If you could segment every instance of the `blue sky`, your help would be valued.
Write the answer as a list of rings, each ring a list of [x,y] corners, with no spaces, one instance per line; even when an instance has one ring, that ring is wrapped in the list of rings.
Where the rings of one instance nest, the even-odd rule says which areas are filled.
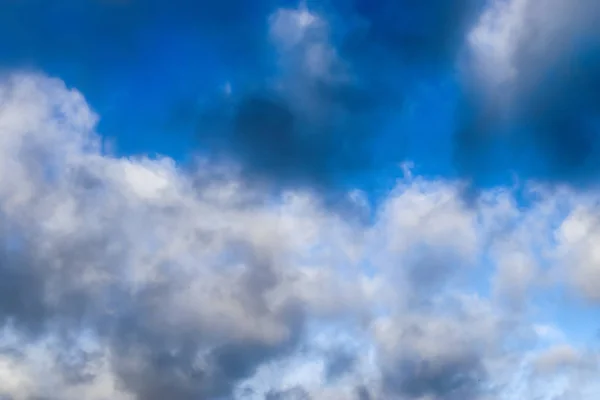
[[[181,160],[190,152],[212,151],[205,139],[200,120],[203,115],[222,105],[224,87],[230,87],[236,102],[248,97],[271,95],[274,79],[310,80],[307,84],[331,85],[311,91],[330,90],[338,93],[306,93],[332,103],[328,107],[357,107],[348,113],[365,113],[358,137],[370,136],[378,144],[364,156],[378,160],[376,168],[386,168],[405,159],[413,159],[424,172],[446,175],[453,174],[452,147],[452,115],[460,94],[450,70],[452,59],[446,54],[460,45],[444,38],[436,40],[438,20],[450,24],[455,13],[442,5],[440,15],[429,16],[428,6],[407,5],[416,16],[434,27],[424,27],[415,21],[400,29],[382,15],[390,4],[310,4],[316,11],[333,20],[322,37],[313,40],[330,40],[344,65],[357,83],[318,82],[323,77],[306,75],[308,71],[288,71],[290,65],[282,65],[281,55],[269,40],[269,15],[287,3],[258,2],[250,7],[244,1],[228,1],[218,5],[206,5],[202,2],[180,1],[167,6],[159,1],[150,3],[98,1],[83,5],[68,1],[59,5],[34,6],[32,2],[20,1],[3,4],[3,33],[10,39],[2,61],[7,68],[29,68],[60,77],[69,85],[80,89],[101,117],[98,131],[113,139],[122,153],[164,153]],[[338,180],[353,176],[353,172],[371,167],[363,160],[354,160],[355,156],[339,155],[353,160],[332,160],[333,168],[340,169]],[[326,128],[312,126],[305,129],[330,129],[340,136],[353,126],[341,121]],[[360,18],[372,28],[362,29],[358,24],[349,21]],[[394,44],[394,40],[407,40],[406,49]],[[430,113],[434,108],[437,116],[433,120]],[[463,28],[448,26],[457,32]]]
[[[600,270],[597,242],[600,106],[600,12],[592,0],[305,0],[223,0],[215,2],[184,0],[0,0],[0,237],[0,398],[29,399],[52,393],[52,399],[248,399],[549,400],[598,398]]]

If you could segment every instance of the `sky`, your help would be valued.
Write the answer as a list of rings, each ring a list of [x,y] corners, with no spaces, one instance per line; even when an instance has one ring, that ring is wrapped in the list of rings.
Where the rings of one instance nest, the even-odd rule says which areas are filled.
[[[596,400],[600,394],[600,153],[600,12],[595,0],[223,0],[216,2],[184,0],[0,0],[0,400]]]

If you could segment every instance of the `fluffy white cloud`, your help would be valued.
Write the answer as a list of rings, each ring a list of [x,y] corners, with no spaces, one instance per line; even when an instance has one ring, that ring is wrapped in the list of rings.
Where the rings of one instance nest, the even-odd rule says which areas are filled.
[[[241,179],[232,168],[204,163],[193,173],[181,171],[171,158],[116,158],[104,152],[94,129],[97,118],[80,94],[59,81],[42,76],[17,74],[5,77],[0,85],[0,213],[2,246],[0,256],[0,321],[4,327],[0,349],[0,394],[21,400],[43,396],[59,399],[190,399],[243,398],[388,399],[510,399],[507,389],[498,389],[503,382],[526,378],[511,365],[546,365],[571,356],[560,350],[533,361],[528,347],[541,328],[514,311],[513,303],[528,304],[528,294],[545,267],[560,272],[568,262],[574,290],[593,298],[594,236],[585,233],[593,224],[593,210],[575,206],[588,197],[568,191],[530,190],[534,205],[521,206],[510,188],[486,192],[469,205],[463,201],[461,183],[404,176],[390,193],[370,224],[344,217],[301,189],[274,194]],[[472,282],[473,275],[491,280],[498,296],[511,299],[511,308],[487,293],[485,282]],[[348,195],[364,208],[359,195]]]

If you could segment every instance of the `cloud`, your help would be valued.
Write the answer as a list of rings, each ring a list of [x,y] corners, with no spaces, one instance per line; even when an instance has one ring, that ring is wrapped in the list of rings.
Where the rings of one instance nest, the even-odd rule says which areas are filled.
[[[376,2],[338,0],[322,4],[304,3],[297,5],[268,0],[255,2],[250,6],[237,0],[229,0],[210,5],[184,0],[169,5],[155,0],[118,2],[96,0],[84,6],[72,0],[56,5],[39,6],[32,0],[2,4],[0,33],[15,40],[0,59],[0,68],[27,68],[57,74],[86,93],[94,109],[102,111],[101,131],[147,131],[146,139],[135,151],[154,153],[154,144],[167,141],[183,153],[192,148],[178,143],[195,144],[195,151],[221,159],[231,159],[244,165],[245,179],[255,179],[285,188],[308,187],[339,202],[338,194],[357,182],[369,181],[374,172],[384,170],[407,158],[409,129],[398,129],[390,124],[405,111],[415,86],[447,74],[465,47],[465,38],[482,9],[479,1],[461,0],[450,5],[440,0],[426,6],[414,1],[382,1]],[[140,93],[144,100],[132,110],[131,104]],[[215,82],[229,82],[223,87],[213,87]]]
[[[311,190],[295,188],[274,193],[257,181],[245,179],[234,166],[203,160],[194,171],[183,170],[170,158],[116,157],[105,152],[95,130],[98,119],[81,94],[55,78],[19,73],[5,76],[0,85],[0,209],[2,246],[0,268],[0,395],[16,399],[47,397],[59,399],[136,399],[303,398],[326,399],[503,399],[505,381],[534,382],[514,365],[534,366],[530,352],[540,325],[531,315],[517,312],[470,282],[476,272],[503,282],[501,291],[514,289],[525,304],[532,277],[511,271],[522,269],[521,261],[538,255],[557,272],[566,267],[564,246],[586,245],[577,223],[584,199],[597,196],[568,189],[557,191],[537,187],[522,189],[533,198],[528,208],[517,205],[515,189],[501,188],[484,192],[470,204],[463,202],[461,182],[415,177],[406,170],[368,223],[346,218],[324,206]],[[569,280],[548,283],[587,296],[586,289]],[[573,379],[569,391],[588,387]],[[367,207],[358,196],[347,196],[360,207]],[[517,247],[510,237],[522,239]]]
[[[186,0],[170,4],[136,1],[118,2],[94,1],[85,7],[72,0],[56,5],[33,6],[38,3],[28,0],[1,5],[3,36],[16,38],[0,59],[0,68],[32,68],[56,73],[88,94],[88,100],[106,116],[101,123],[109,130],[149,130],[147,143],[154,142],[154,134],[165,140],[165,132],[196,144],[198,152],[243,164],[244,176],[284,188],[308,188],[332,198],[357,183],[367,185],[375,174],[411,157],[416,136],[423,137],[422,124],[392,124],[408,115],[418,87],[453,81],[459,68],[459,84],[450,90],[464,93],[454,145],[458,172],[478,185],[514,170],[527,177],[554,182],[588,183],[596,174],[597,66],[598,33],[595,24],[596,11],[592,0],[548,0],[444,1],[423,4],[410,0],[377,2],[337,0],[321,4],[285,4],[269,0],[248,4],[234,0],[208,5]],[[130,107],[133,97],[143,92],[144,101]],[[224,87],[212,88],[213,82],[227,82]],[[154,151],[149,143],[142,151]]]
[[[237,203],[255,195],[236,180],[197,189],[181,174],[170,160],[126,160],[102,155],[91,129],[96,120],[79,94],[68,90],[58,81],[28,76],[12,76],[2,87],[3,106],[0,118],[3,133],[2,214],[11,228],[4,238],[17,241],[4,249],[2,267],[3,285],[10,289],[2,305],[2,320],[38,338],[51,331],[66,332],[89,326],[103,346],[109,346],[114,371],[123,379],[125,388],[143,398],[162,398],[167,392],[182,398],[226,395],[235,381],[251,374],[258,364],[292,349],[301,337],[304,321],[311,308],[321,306],[310,297],[323,294],[301,289],[321,273],[321,280],[334,279],[335,273],[316,269],[316,264],[334,260],[326,256],[302,260],[300,255],[318,251],[314,248],[338,237],[344,229],[324,240],[320,217],[310,198],[291,194],[279,206],[269,210],[258,204],[248,206]],[[345,304],[332,292],[316,314],[341,312]]]
[[[561,368],[568,368],[573,367],[577,368],[578,364],[584,363],[584,357],[575,349],[568,345],[554,346],[538,356],[535,363],[537,369],[542,372],[553,372]]]
[[[269,182],[280,187],[304,187],[327,193],[339,190],[339,182],[368,170],[376,164],[371,152],[376,134],[369,130],[368,123],[375,115],[382,101],[378,92],[353,71],[351,64],[340,56],[333,38],[336,29],[322,16],[304,6],[296,8],[278,8],[267,17],[268,33],[264,39],[273,49],[275,72],[265,77],[265,82],[252,89],[240,92],[238,96],[208,108],[198,110],[197,135],[199,146],[217,157],[243,163],[246,178]]]
[[[299,387],[288,389],[289,390],[275,392],[275,391],[266,394],[266,399],[273,400],[303,400],[310,399],[309,394],[303,389]]]
[[[522,176],[553,182],[587,184],[593,181],[598,167],[594,161],[597,151],[596,131],[597,127],[598,99],[596,95],[598,83],[598,55],[600,32],[596,25],[597,9],[592,1],[574,1],[551,0],[539,2],[524,0],[493,0],[468,36],[470,58],[466,65],[465,89],[470,99],[465,107],[462,125],[457,135],[457,160],[462,171],[480,183],[493,174],[500,174],[507,170],[517,171]]]
[[[392,120],[404,112],[407,95],[417,83],[444,74],[464,46],[463,38],[470,26],[476,22],[478,3],[469,0],[448,6],[444,1],[425,7],[411,1],[370,3],[359,1],[335,1],[325,5],[301,4],[297,7],[279,7],[268,16],[268,36],[264,38],[273,50],[274,65],[269,72],[236,98],[199,111],[198,140],[202,148],[213,154],[242,161],[247,177],[273,183],[277,186],[311,188],[327,196],[347,189],[348,183],[368,179],[374,173],[404,160],[407,153],[406,132],[389,128]],[[383,139],[390,140],[394,144],[381,151]]]
[[[597,224],[595,213],[595,206],[582,202],[562,223],[557,233],[557,258],[561,265],[572,265],[569,269],[563,270],[562,277],[571,282],[574,287],[590,301],[598,302],[598,286],[600,282],[599,267],[594,244],[598,234]]]
[[[414,315],[399,316],[379,326],[376,335],[382,348],[381,353],[385,355],[383,359],[384,391],[399,394],[400,398],[417,399],[425,398],[472,399],[480,398],[484,389],[481,383],[487,380],[484,362],[488,356],[489,346],[500,341],[495,335],[500,334],[501,330],[491,316],[476,310],[471,310],[472,306],[467,304],[464,309],[459,309],[457,314],[451,313],[447,315],[425,313]]]
[[[54,73],[87,93],[93,106],[106,114],[101,125],[108,130],[127,130],[131,127],[147,131],[148,143],[166,138],[164,131],[194,145],[194,150],[244,162],[246,176],[274,182],[279,186],[318,186],[322,190],[335,186],[339,177],[343,179],[372,168],[374,161],[369,151],[374,134],[365,122],[375,117],[374,110],[381,100],[379,88],[372,88],[352,71],[350,66],[338,53],[335,37],[340,29],[331,25],[325,16],[307,7],[284,6],[271,0],[255,2],[250,6],[244,2],[230,0],[210,5],[184,0],[169,5],[158,1],[135,1],[118,2],[95,0],[85,5],[70,0],[56,5],[38,5],[35,0],[3,3],[0,7],[2,34],[13,38],[13,43],[0,58],[0,69],[22,68]],[[141,91],[145,100],[132,109],[130,105]],[[229,82],[224,90],[211,87],[213,81]],[[236,87],[235,93],[226,88]]]

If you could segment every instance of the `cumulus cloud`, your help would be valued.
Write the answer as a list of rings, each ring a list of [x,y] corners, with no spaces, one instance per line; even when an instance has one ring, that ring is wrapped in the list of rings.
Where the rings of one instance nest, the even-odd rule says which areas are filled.
[[[422,312],[415,315],[401,315],[376,327],[376,336],[382,348],[383,378],[385,392],[400,394],[400,398],[421,399],[421,398],[474,399],[481,398],[483,387],[479,384],[486,379],[486,368],[484,364],[493,343],[498,343],[500,338],[496,336],[502,332],[493,315],[477,309],[477,304],[468,304],[475,299],[459,299],[458,310],[439,315]]]
[[[114,350],[111,356],[116,373],[123,377],[125,388],[144,398],[160,398],[171,392],[183,398],[220,396],[230,390],[231,383],[251,373],[258,364],[297,345],[307,313],[318,315],[342,313],[349,303],[346,289],[353,293],[351,300],[360,301],[361,284],[350,275],[344,282],[335,277],[343,271],[318,266],[352,262],[352,231],[315,208],[310,197],[297,194],[286,195],[274,208],[266,207],[268,196],[243,187],[241,181],[210,181],[198,189],[168,159],[138,160],[116,159],[102,155],[92,129],[96,118],[78,93],[67,90],[60,81],[28,76],[13,76],[2,88],[3,107],[0,118],[3,131],[2,202],[8,243],[3,252],[2,280],[7,289],[2,308],[3,321],[38,337],[51,330],[67,335],[71,330],[89,326],[100,338],[100,343]],[[331,240],[341,240],[347,247],[347,252],[329,254],[318,249]],[[328,281],[339,290],[322,293],[314,284],[327,285]]]
[[[579,229],[582,214],[575,206],[587,197],[570,190],[527,189],[536,200],[526,208],[518,206],[513,189],[503,188],[484,193],[471,204],[464,204],[461,182],[415,177],[405,171],[370,221],[346,218],[326,207],[309,191],[296,188],[273,194],[258,182],[245,180],[233,165],[199,161],[197,171],[184,171],[170,158],[122,158],[106,153],[94,129],[98,119],[81,94],[60,81],[40,75],[14,74],[3,77],[0,87],[0,208],[2,249],[0,263],[0,395],[14,399],[46,398],[59,399],[263,399],[508,399],[507,380],[521,383],[529,377],[511,366],[552,364],[558,356],[540,356],[536,362],[520,346],[536,341],[536,325],[471,281],[479,274],[497,278],[501,292],[524,301],[536,275],[525,264],[541,256],[560,271],[568,247],[588,251]],[[355,193],[347,197],[360,209],[368,206]],[[572,289],[588,295],[575,280]]]
[[[333,1],[323,5],[279,6],[266,0],[249,7],[236,0],[206,5],[184,1],[174,8],[154,2],[97,3],[89,9],[73,7],[74,2],[31,10],[29,1],[0,5],[0,31],[23,42],[7,50],[2,66],[23,66],[24,59],[41,68],[65,63],[95,83],[114,76],[103,72],[137,67],[151,46],[141,34],[157,28],[169,38],[211,36],[225,25],[234,33],[216,39],[225,63],[244,56],[257,83],[250,89],[235,77],[222,77],[221,99],[207,110],[191,107],[198,140],[209,154],[186,170],[170,157],[122,157],[111,154],[96,131],[99,118],[81,94],[56,78],[26,73],[3,74],[0,79],[0,397],[14,399],[288,399],[427,400],[596,399],[600,390],[594,383],[598,368],[597,350],[576,331],[549,326],[543,305],[564,295],[597,306],[600,299],[600,257],[597,250],[598,189],[580,191],[573,183],[587,182],[597,169],[599,14],[592,0],[392,1]],[[466,98],[455,143],[457,160],[464,177],[487,178],[502,168],[550,181],[479,190],[466,200],[468,181],[415,176],[407,166],[374,207],[349,179],[390,162],[376,158],[373,148],[389,115],[399,112],[413,78],[436,78],[460,67],[460,89]],[[49,23],[40,13],[67,13],[80,29],[80,36]],[[181,41],[187,67],[195,70],[187,52],[202,54],[195,42],[188,47]],[[17,19],[37,28],[27,33],[10,24]],[[532,153],[543,156],[542,166],[530,161]],[[195,87],[181,76],[171,81]],[[339,204],[348,205],[352,213],[341,213]],[[504,149],[512,157],[495,159]],[[182,94],[167,93],[169,103]],[[392,155],[399,162],[403,148]]]

